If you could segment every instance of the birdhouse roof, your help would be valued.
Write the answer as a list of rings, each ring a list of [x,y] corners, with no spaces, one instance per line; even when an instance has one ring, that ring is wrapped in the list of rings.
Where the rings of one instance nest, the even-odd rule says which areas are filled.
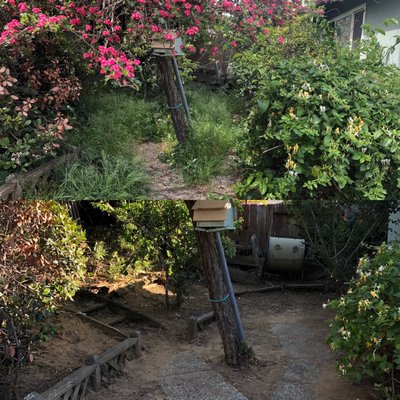
[[[194,211],[194,215],[193,219],[195,222],[208,221],[223,221],[226,219],[228,211],[232,206],[231,202],[228,200],[198,200],[192,208]]]

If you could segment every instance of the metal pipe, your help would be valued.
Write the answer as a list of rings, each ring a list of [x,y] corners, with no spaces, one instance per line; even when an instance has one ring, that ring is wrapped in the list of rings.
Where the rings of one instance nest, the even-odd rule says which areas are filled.
[[[224,279],[226,286],[228,290],[229,296],[231,302],[235,320],[240,340],[243,344],[245,342],[245,338],[242,324],[232,284],[229,272],[221,239],[220,232],[216,232],[215,234],[217,246],[218,254],[219,254],[220,260],[222,267]]]
[[[177,61],[175,56],[172,56],[172,61],[178,85],[186,115],[188,119],[191,126],[193,126],[193,122],[190,111],[185,91],[181,77]]]

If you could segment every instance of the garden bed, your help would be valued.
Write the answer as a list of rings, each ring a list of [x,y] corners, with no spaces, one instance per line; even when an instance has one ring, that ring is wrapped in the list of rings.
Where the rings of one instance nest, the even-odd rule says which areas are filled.
[[[27,366],[22,369],[19,382],[20,394],[24,396],[31,392],[44,392],[72,372],[86,363],[86,359],[91,355],[101,353],[120,342],[120,339],[106,334],[89,323],[82,321],[68,312],[59,311],[57,316],[50,321],[56,333],[56,336],[40,343],[33,350],[33,361],[32,365]]]

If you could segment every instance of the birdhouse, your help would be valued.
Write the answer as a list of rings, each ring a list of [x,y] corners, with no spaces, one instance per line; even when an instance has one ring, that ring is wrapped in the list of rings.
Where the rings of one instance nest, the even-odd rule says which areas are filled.
[[[183,41],[181,37],[175,32],[171,30],[169,30],[162,33],[159,33],[153,36],[151,44],[151,48],[153,49],[153,54],[160,56],[170,56],[174,53],[177,56],[183,56],[184,54],[182,50],[183,48]],[[166,40],[164,36],[170,36],[173,40]]]
[[[210,230],[214,231],[227,230],[234,230],[235,228],[234,223],[236,219],[236,210],[231,200],[197,200],[192,209],[194,212],[193,220],[195,223],[197,230]]]

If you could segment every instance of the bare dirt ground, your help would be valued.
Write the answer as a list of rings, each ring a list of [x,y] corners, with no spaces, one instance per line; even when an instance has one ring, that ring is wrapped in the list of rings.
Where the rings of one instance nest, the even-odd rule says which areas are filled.
[[[170,200],[187,199],[206,199],[210,197],[229,195],[227,196],[235,196],[232,187],[236,181],[235,177],[221,176],[215,177],[211,183],[202,185],[192,186],[188,186],[184,181],[179,171],[172,169],[170,165],[161,162],[159,158],[164,149],[164,144],[149,142],[140,144],[137,149],[137,153],[144,162],[147,168],[147,172],[151,178],[150,189],[151,190],[150,197],[154,199],[166,199]]]
[[[118,339],[105,335],[99,330],[91,324],[84,322],[77,318],[71,318],[71,313],[60,310],[57,316],[49,321],[57,331],[57,335],[48,341],[43,341],[33,348],[33,364],[22,368],[19,384],[19,392],[24,396],[29,393],[35,391],[40,393],[48,389],[73,371],[85,364],[87,357],[94,354],[99,354],[118,343]]]
[[[124,372],[99,392],[89,394],[88,399],[166,400],[161,387],[165,373],[175,353],[189,351],[194,353],[207,363],[250,400],[373,400],[373,387],[366,382],[362,385],[354,384],[336,374],[334,357],[324,342],[329,329],[325,321],[333,316],[321,307],[328,299],[329,295],[316,292],[299,292],[281,291],[259,294],[247,294],[237,298],[247,339],[256,354],[257,362],[239,369],[233,369],[225,366],[223,351],[216,323],[212,322],[193,340],[189,341],[187,334],[187,320],[192,315],[199,315],[210,310],[207,289],[201,285],[195,285],[188,300],[180,310],[165,310],[163,289],[154,277],[142,276],[133,280],[125,280],[109,289],[117,290],[114,300],[128,304],[160,321],[167,329],[156,329],[143,324],[139,326],[142,336],[142,357],[127,363]],[[67,354],[63,357],[63,351],[80,348],[86,353],[85,334],[80,335],[75,319],[63,322],[78,331],[75,343],[58,339],[42,345],[42,353],[36,354],[37,362],[45,365],[50,357],[57,360],[58,365],[65,364],[69,358]],[[92,343],[99,343],[104,334],[92,329]],[[46,390],[49,379],[43,383],[32,388]],[[32,370],[30,382],[34,383],[36,372]],[[98,282],[101,287],[105,282]],[[237,288],[242,291],[243,286]]]

